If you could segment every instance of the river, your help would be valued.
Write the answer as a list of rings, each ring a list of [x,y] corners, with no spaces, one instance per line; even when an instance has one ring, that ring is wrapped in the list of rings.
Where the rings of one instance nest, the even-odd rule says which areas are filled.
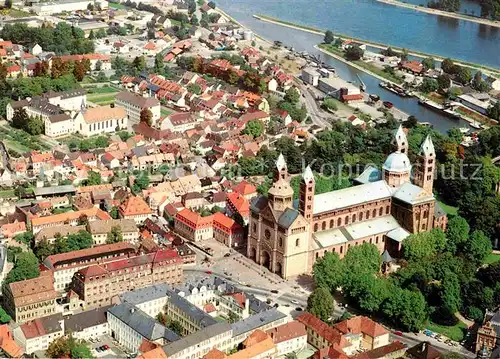
[[[426,108],[418,104],[416,98],[402,98],[378,86],[380,80],[349,66],[346,64],[320,52],[313,47],[315,45],[323,41],[321,36],[298,30],[288,28],[258,20],[252,17],[253,13],[243,11],[237,6],[229,5],[225,7],[222,3],[222,8],[245,26],[253,30],[259,35],[269,40],[277,40],[282,41],[285,45],[292,46],[298,51],[306,51],[310,53],[319,55],[323,61],[334,67],[339,76],[346,80],[354,82],[359,82],[356,75],[360,77],[367,87],[367,92],[371,94],[378,94],[383,100],[392,102],[396,107],[409,114],[416,116],[420,122],[428,122],[432,124],[437,131],[444,132],[453,127],[468,127],[467,121],[459,121],[450,119]],[[229,3],[232,0],[221,0]],[[257,2],[262,0],[253,0]]]

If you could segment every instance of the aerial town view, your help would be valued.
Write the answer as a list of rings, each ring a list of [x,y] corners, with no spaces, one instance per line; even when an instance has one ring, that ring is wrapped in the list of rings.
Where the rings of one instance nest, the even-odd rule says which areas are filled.
[[[0,0],[0,358],[142,359],[500,359],[500,0],[89,0]]]

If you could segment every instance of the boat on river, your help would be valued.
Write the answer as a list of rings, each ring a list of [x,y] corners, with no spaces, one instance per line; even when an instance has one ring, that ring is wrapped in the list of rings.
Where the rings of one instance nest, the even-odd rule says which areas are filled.
[[[387,82],[381,82],[380,81],[379,86],[397,95],[402,97],[406,97],[409,96],[409,93],[402,87],[398,85]]]

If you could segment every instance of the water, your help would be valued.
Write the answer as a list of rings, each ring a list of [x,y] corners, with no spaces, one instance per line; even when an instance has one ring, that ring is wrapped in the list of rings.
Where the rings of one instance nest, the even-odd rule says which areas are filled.
[[[292,29],[258,20],[252,17],[252,13],[241,12],[238,7],[228,6],[220,6],[237,20],[246,26],[252,29],[259,35],[269,40],[277,40],[281,41],[288,46],[292,46],[298,51],[306,51],[311,54],[315,54],[320,56],[321,60],[334,67],[340,77],[348,81],[358,82],[357,76],[358,74],[367,87],[367,92],[371,94],[378,94],[383,101],[390,101],[398,108],[407,113],[416,116],[420,122],[428,122],[432,124],[437,131],[444,132],[453,127],[463,127],[468,125],[466,121],[459,121],[450,119],[426,108],[418,104],[416,98],[402,98],[378,86],[380,80],[320,52],[313,47],[322,41],[322,36],[317,35],[302,31]]]
[[[334,32],[364,39],[424,52],[500,68],[500,28],[492,27],[471,22],[428,14],[371,0],[319,0],[315,1],[305,0],[220,0],[216,3],[243,23],[250,25],[259,33],[263,24],[252,19],[252,15],[260,13],[297,23],[324,29],[328,28]],[[424,0],[412,0],[419,2]]]
[[[478,3],[470,0],[462,0],[461,2],[460,9],[459,13],[470,15],[479,16],[481,12],[481,8]],[[405,3],[418,5],[427,7],[427,5],[428,1],[424,0],[404,0]]]

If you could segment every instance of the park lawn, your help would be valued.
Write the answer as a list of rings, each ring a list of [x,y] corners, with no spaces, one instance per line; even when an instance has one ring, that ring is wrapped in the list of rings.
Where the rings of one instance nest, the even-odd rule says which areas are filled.
[[[483,263],[488,265],[491,264],[495,263],[499,261],[500,261],[500,254],[491,253],[484,259]]]
[[[31,150],[29,147],[25,146],[18,142],[14,140],[11,140],[7,139],[9,140],[4,140],[5,145],[6,143],[7,148],[9,148],[20,154],[31,151]]]
[[[161,109],[161,116],[165,116],[165,117],[171,114],[173,111],[170,110],[162,106]]]
[[[8,10],[8,15],[14,18],[20,18],[32,16],[33,15],[28,12],[27,12],[17,9],[13,9],[13,8]]]
[[[90,88],[89,87],[87,96],[94,94],[103,94],[116,93],[117,91],[117,89],[113,87],[109,86],[105,86],[101,87],[98,87]]]
[[[442,334],[442,335],[447,337],[454,341],[460,342],[464,337],[464,335],[467,329],[467,325],[460,321],[456,325],[452,326],[441,325],[431,322],[428,323],[427,328],[428,329],[436,333]]]
[[[458,207],[453,207],[455,206],[448,205],[440,201],[438,201],[439,204],[442,208],[447,214],[448,215],[457,215]]]
[[[110,103],[114,102],[117,92],[113,92],[115,93],[106,93],[88,94],[87,97],[88,101],[92,102],[97,104]]]
[[[8,198],[15,197],[14,189],[10,189],[6,190],[0,191],[0,198]]]
[[[108,3],[108,7],[116,9],[125,9],[126,7],[126,6],[120,3],[110,2]]]

